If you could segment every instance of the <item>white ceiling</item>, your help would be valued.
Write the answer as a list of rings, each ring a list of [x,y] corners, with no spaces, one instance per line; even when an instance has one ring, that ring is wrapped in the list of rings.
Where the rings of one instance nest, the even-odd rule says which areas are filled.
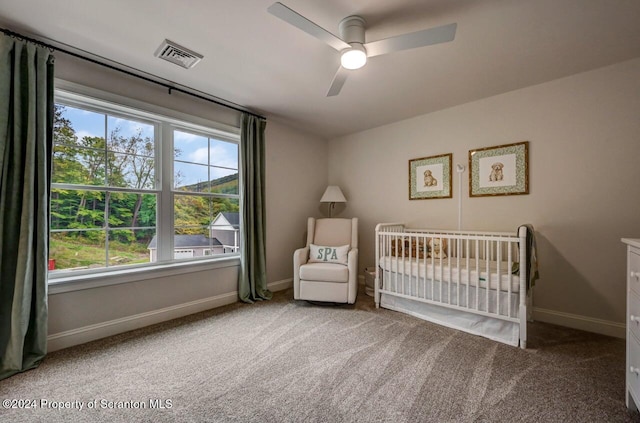
[[[166,79],[236,103],[257,112],[326,138],[336,137],[626,60],[640,56],[640,0],[281,0],[284,4],[333,33],[338,35],[338,23],[346,16],[358,14],[367,20],[367,42],[454,22],[458,24],[456,39],[452,42],[372,58],[366,66],[350,75],[339,96],[328,99],[325,95],[339,64],[339,54],[329,46],[266,12],[274,0],[88,0],[0,0],[0,22],[5,28],[67,44]],[[204,58],[194,69],[186,70],[154,57],[154,53],[165,37],[202,54]]]

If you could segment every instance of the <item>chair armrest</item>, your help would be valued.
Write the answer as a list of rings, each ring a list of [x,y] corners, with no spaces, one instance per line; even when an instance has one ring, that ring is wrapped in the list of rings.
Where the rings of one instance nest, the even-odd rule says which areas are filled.
[[[350,266],[352,262],[356,262],[354,263],[357,264],[358,254],[359,251],[358,248],[353,248],[349,250],[348,255],[348,265]]]
[[[348,259],[347,264],[349,271],[348,304],[354,304],[357,296],[358,286],[358,248],[352,248],[348,253]]]
[[[294,268],[297,268],[302,265],[307,263],[309,258],[309,247],[305,247],[303,248],[297,249],[295,250],[293,258],[294,262]]]
[[[306,248],[301,248],[294,251],[293,260],[293,281],[294,295],[294,299],[300,299],[300,266],[305,264],[308,262],[309,254],[309,247],[304,247]]]

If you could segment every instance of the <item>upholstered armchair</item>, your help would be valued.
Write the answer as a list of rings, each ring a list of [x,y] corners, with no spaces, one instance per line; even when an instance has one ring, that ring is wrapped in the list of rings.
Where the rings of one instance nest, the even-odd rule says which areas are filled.
[[[353,304],[356,300],[358,285],[358,219],[328,218],[319,219],[309,218],[306,246],[295,251],[293,260],[294,264],[294,299],[327,302],[346,303]]]

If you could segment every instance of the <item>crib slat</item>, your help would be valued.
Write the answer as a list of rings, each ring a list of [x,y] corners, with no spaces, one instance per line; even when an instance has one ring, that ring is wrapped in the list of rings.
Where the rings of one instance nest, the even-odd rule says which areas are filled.
[[[412,275],[413,271],[412,260],[412,249],[413,235],[409,235],[408,246],[408,252],[407,259],[409,266],[408,275],[409,279],[407,284],[409,292],[409,295],[412,295],[413,285],[413,280]],[[405,269],[406,267],[406,263],[404,263],[405,265]]]
[[[511,296],[512,292],[512,271],[513,267],[512,260],[512,245],[511,241],[508,241],[508,245],[507,256],[508,254],[507,263],[508,267],[506,268],[509,273],[508,280],[509,281],[508,286],[508,311],[507,316],[513,317],[511,312],[512,308],[512,300]]]
[[[452,262],[451,247],[451,239],[447,239],[447,256],[448,258],[447,263],[448,277],[447,294],[448,298],[447,299],[449,304],[451,304],[452,303],[451,298],[451,292],[453,283],[452,276],[452,271],[451,266]]]
[[[466,290],[466,294],[467,298],[466,303],[467,308],[469,308],[470,296],[470,288],[469,288],[471,272],[470,264],[469,249],[469,245],[470,241],[468,238],[466,241],[465,239],[466,247],[466,265],[467,273]]]
[[[497,274],[497,278],[496,301],[496,313],[500,315],[500,305],[501,283],[502,279],[501,268],[502,248],[501,244],[497,244],[496,247]],[[491,277],[489,274],[489,280]]]
[[[394,279],[394,292],[399,292],[398,287],[398,278],[399,262],[400,258],[399,253],[400,255],[398,237],[396,234],[395,238],[395,242],[396,250],[395,249],[396,257],[395,264],[396,270],[394,273],[395,278]]]
[[[458,239],[456,241],[456,265],[458,277],[457,278],[457,300],[456,304],[461,306],[461,293],[460,284],[462,275],[460,267],[460,254],[462,242],[462,240]]]
[[[491,241],[487,240],[485,248],[485,260],[486,276],[488,280],[486,280],[486,288],[485,292],[486,296],[485,311],[490,312],[489,303],[490,279],[491,275],[490,270],[490,265]]]
[[[443,303],[442,295],[443,275],[443,269],[442,252],[442,248],[441,249],[439,256],[439,281],[440,279],[439,288],[439,301]],[[440,240],[440,246],[442,247],[442,239],[441,237]],[[434,243],[435,245],[435,240]]]
[[[428,256],[428,249],[427,240],[426,236],[423,235],[424,248],[424,252],[422,260],[424,269],[423,282],[423,298],[427,300],[427,290],[428,282],[427,284],[428,274],[428,262],[427,264]]]
[[[479,310],[479,293],[480,295],[479,287],[480,269],[479,267],[480,253],[479,249],[480,245],[480,241],[476,239],[475,244],[475,254],[476,276],[476,291],[475,289],[476,296],[475,294],[476,302],[475,307],[478,312]]]

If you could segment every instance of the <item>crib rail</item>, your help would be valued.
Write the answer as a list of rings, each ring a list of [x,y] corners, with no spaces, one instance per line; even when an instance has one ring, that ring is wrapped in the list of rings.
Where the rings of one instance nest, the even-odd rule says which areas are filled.
[[[526,281],[525,266],[519,263],[526,263],[526,232],[515,233],[418,229],[407,229],[401,222],[376,225],[376,273],[375,294],[376,306],[379,307],[381,295],[386,294],[496,318],[526,325]],[[521,341],[523,345],[526,339],[526,330],[522,329]]]

